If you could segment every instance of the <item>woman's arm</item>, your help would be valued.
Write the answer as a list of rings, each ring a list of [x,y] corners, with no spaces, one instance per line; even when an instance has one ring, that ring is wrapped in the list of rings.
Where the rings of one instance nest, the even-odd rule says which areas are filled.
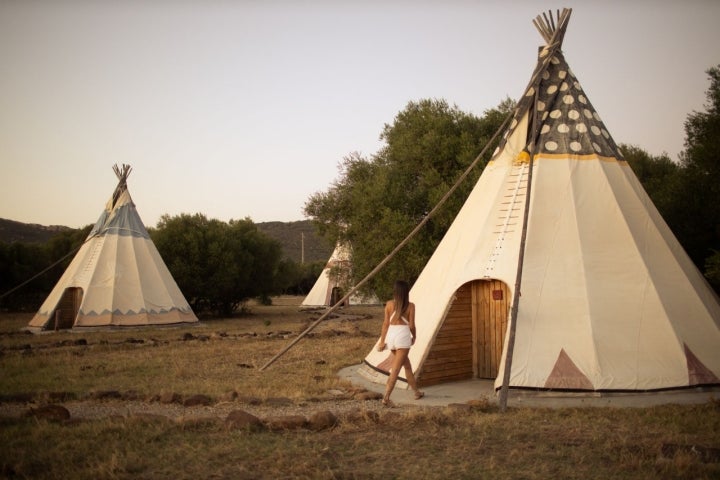
[[[416,337],[415,313],[415,307],[414,303],[410,303],[408,307],[407,316],[408,314],[408,324],[411,332],[412,338],[412,343],[414,344]]]
[[[389,324],[390,314],[389,315],[390,307],[389,302],[385,305],[384,314],[384,318],[381,330],[381,336],[377,346],[377,351],[384,351],[386,344],[386,336],[389,328]]]

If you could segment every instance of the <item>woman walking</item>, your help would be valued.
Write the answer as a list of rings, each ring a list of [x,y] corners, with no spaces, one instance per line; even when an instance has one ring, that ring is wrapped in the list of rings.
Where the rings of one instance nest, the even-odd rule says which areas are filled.
[[[393,406],[390,397],[398,377],[400,368],[404,366],[407,383],[415,393],[415,400],[423,397],[424,393],[418,390],[412,369],[411,363],[408,357],[410,347],[414,344],[416,335],[415,320],[415,305],[409,301],[409,286],[407,282],[398,279],[394,286],[394,298],[386,303],[384,311],[384,319],[380,339],[377,347],[378,351],[383,351],[387,346],[394,355],[382,403],[386,406]]]

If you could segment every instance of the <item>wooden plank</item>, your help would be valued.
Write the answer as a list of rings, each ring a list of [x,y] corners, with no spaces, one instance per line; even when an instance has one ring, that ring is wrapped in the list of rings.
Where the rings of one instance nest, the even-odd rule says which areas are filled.
[[[435,371],[454,368],[454,366],[461,365],[464,369],[469,370],[471,369],[472,352],[467,352],[469,353],[446,358],[448,359],[435,359],[426,361],[423,366],[423,371]]]
[[[462,338],[469,343],[471,343],[471,339],[470,336],[472,332],[472,329],[463,327],[464,328],[454,328],[447,331],[443,331],[441,335],[438,335],[437,339],[443,339],[447,338],[449,339],[458,338]]]
[[[447,338],[436,341],[433,347],[433,351],[436,346],[438,350],[444,350],[450,348],[465,348],[472,349],[472,342],[470,340],[467,335],[463,337]]]
[[[472,332],[471,322],[469,317],[468,320],[463,324],[457,323],[453,323],[449,325],[443,325],[442,330],[438,334],[438,336],[449,334],[453,334],[453,332],[465,332],[469,333]]]
[[[439,332],[437,337],[450,336],[456,336],[460,333],[468,335],[472,333],[471,323],[469,319],[466,325],[453,325],[447,328],[448,329],[444,328]],[[470,337],[468,337],[468,341],[471,341]]]
[[[496,341],[497,341],[496,330],[498,310],[498,300],[492,299],[490,305],[488,332],[489,339],[487,356],[486,375],[491,375],[496,371],[495,356],[497,350]],[[498,281],[492,281],[488,286],[488,295],[492,298],[492,292],[498,288]]]
[[[420,375],[416,375],[416,379],[419,381],[426,382],[434,379],[438,379],[442,381],[449,381],[447,379],[459,376],[463,376],[468,379],[473,377],[472,371],[470,369],[462,367],[463,368],[447,369],[435,369],[423,370]]]
[[[424,368],[420,378],[424,381],[435,378],[440,379],[444,377],[451,377],[459,375],[465,375],[469,378],[472,378],[472,371],[464,366],[459,366],[456,368],[447,368],[439,369],[435,368],[426,370]]]
[[[459,378],[472,378],[472,322],[471,297],[470,283],[462,286],[456,291],[454,300],[433,343],[421,370],[418,374],[418,385],[425,385],[441,383]]]
[[[423,379],[437,378],[441,378],[443,376],[449,376],[462,375],[467,374],[472,375],[472,371],[468,369],[466,365],[457,365],[449,368],[439,369],[429,369],[427,370],[423,369]]]
[[[472,344],[468,342],[466,343],[446,343],[438,344],[434,345],[433,352],[426,358],[430,358],[434,356],[440,356],[444,354],[449,351],[458,350],[463,350],[472,351]]]
[[[425,363],[426,364],[432,363],[437,364],[444,362],[448,362],[455,358],[461,357],[467,359],[472,359],[472,349],[463,349],[465,350],[453,351],[447,351],[444,355],[440,356],[430,357],[426,358]]]
[[[492,320],[492,312],[493,302],[491,296],[491,290],[492,282],[482,282],[480,286],[482,290],[482,294],[484,305],[482,322],[482,326],[484,333],[484,340],[482,346],[482,367],[479,372],[483,376],[487,376],[489,372],[489,366],[491,354],[492,336],[491,330]]]
[[[447,332],[443,332],[442,336],[435,337],[441,341],[445,339],[449,339],[451,340],[460,338],[469,344],[471,344],[471,340],[470,336],[472,331],[471,329],[458,329]]]
[[[478,366],[478,362],[474,360],[477,358],[479,352],[478,347],[478,338],[481,333],[476,322],[472,320],[478,316],[479,306],[477,291],[473,283],[470,288],[471,292],[471,337],[472,356],[471,360],[473,378],[475,378],[479,375]]]
[[[470,344],[458,346],[456,345],[441,345],[434,348],[432,354],[428,355],[427,359],[434,358],[443,358],[448,355],[448,351],[451,353],[455,351],[472,352],[472,348]]]
[[[435,377],[419,380],[418,381],[418,385],[421,387],[425,387],[444,383],[457,381],[468,380],[472,378],[472,373],[465,373],[463,374],[451,375],[447,375],[443,377]]]
[[[470,340],[469,335],[465,334],[466,335],[451,336],[447,336],[436,340],[433,347],[438,346],[454,345],[461,346],[467,346],[468,348],[472,348],[472,343]]]

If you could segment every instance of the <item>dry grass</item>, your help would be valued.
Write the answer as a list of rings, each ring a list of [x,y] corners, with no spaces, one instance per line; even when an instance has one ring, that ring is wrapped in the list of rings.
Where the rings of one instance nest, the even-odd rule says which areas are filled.
[[[0,395],[40,392],[68,392],[77,396],[93,391],[132,389],[142,395],[170,392],[185,394],[200,393],[216,397],[233,390],[252,396],[281,396],[295,398],[316,394],[338,384],[337,371],[346,366],[359,363],[379,334],[378,307],[350,307],[323,323],[264,373],[257,370],[320,315],[316,312],[300,312],[296,306],[281,298],[276,306],[252,306],[251,313],[236,318],[204,321],[198,326],[167,328],[82,332],[78,333],[64,332],[36,335],[20,333],[32,315],[7,315],[0,322],[3,375],[0,381]]]
[[[337,428],[323,432],[295,431],[286,433],[227,431],[221,423],[179,424],[169,421],[142,421],[131,418],[111,418],[62,424],[31,419],[0,419],[0,477],[49,479],[276,478],[338,479],[367,478],[454,478],[533,479],[562,478],[605,479],[687,478],[702,479],[720,478],[720,404],[710,403],[705,405],[656,407],[643,409],[511,409],[502,415],[491,405],[480,405],[466,412],[451,408],[397,409],[340,424]],[[101,390],[137,391],[144,395],[165,392],[219,396],[233,389],[246,396],[304,398],[323,395],[328,389],[346,387],[336,376],[338,369],[360,362],[380,333],[381,310],[352,308],[342,313],[355,315],[328,320],[263,373],[257,369],[279,351],[318,314],[299,313],[293,299],[278,299],[273,307],[253,306],[250,316],[205,322],[196,327],[56,334],[31,336],[17,333],[30,320],[28,315],[0,316],[0,395],[62,391],[78,395]],[[84,339],[88,345],[68,345]],[[286,339],[277,332],[291,332]]]

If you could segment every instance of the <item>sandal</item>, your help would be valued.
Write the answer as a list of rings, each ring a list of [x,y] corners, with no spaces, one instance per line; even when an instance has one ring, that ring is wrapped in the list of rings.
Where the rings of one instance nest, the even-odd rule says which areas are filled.
[[[425,393],[419,390],[417,390],[416,389],[414,397],[416,401],[424,397],[425,395]]]
[[[385,407],[390,408],[394,408],[395,406],[395,404],[389,399],[383,399],[382,401],[382,405]]]

